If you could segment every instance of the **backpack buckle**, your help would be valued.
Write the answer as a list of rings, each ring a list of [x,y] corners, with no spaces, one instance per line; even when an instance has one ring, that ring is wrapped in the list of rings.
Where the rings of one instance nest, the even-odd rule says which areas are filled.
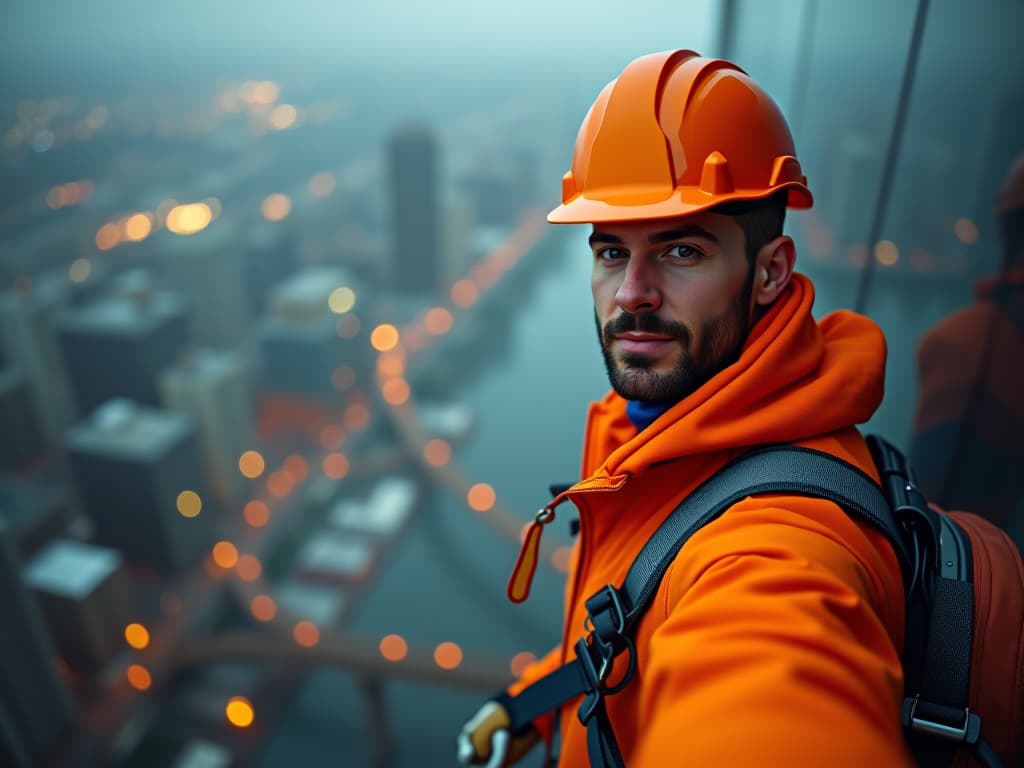
[[[615,655],[624,647],[622,642],[626,626],[626,612],[622,603],[620,594],[612,585],[608,584],[585,601],[585,607],[588,614],[587,619],[592,631],[595,642],[599,643],[602,648],[602,655],[605,655],[603,646],[608,646],[610,650],[609,656]]]
[[[912,731],[916,731],[972,746],[980,741],[981,717],[966,707],[961,710],[921,702],[919,694],[904,700],[901,718],[903,726]],[[918,712],[919,703],[931,710],[940,710],[956,717],[951,718],[953,724],[944,722],[937,717],[939,713],[926,715]]]

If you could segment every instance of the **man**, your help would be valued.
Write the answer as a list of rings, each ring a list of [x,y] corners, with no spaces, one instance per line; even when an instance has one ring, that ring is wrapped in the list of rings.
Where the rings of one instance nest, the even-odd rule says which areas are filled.
[[[882,397],[885,345],[881,331],[867,318],[841,311],[816,322],[811,315],[813,288],[808,278],[794,272],[795,244],[782,231],[785,207],[807,208],[812,204],[785,121],[773,101],[734,64],[678,50],[638,58],[601,92],[580,128],[571,169],[563,180],[563,204],[549,214],[552,223],[591,223],[595,317],[613,391],[590,409],[582,460],[582,480],[554,501],[570,500],[578,508],[580,527],[568,578],[563,642],[511,687],[511,695],[572,658],[574,642],[586,634],[584,600],[607,584],[618,585],[646,540],[682,499],[727,462],[757,445],[785,442],[828,451],[876,477],[866,445],[853,425],[869,419]],[[634,633],[636,672],[624,689],[606,698],[608,715],[626,766],[900,766],[909,764],[898,721],[902,684],[903,587],[898,563],[886,538],[823,499],[761,494],[741,501],[695,534],[680,551]],[[459,739],[460,760],[471,764],[508,765],[560,729],[560,766],[587,765],[586,733],[572,703],[513,736],[499,696],[468,722]],[[547,514],[537,517],[509,589],[517,600],[528,590],[529,570]],[[624,671],[616,668],[608,682],[613,687]]]
[[[946,317],[922,338],[917,353],[919,396],[915,416],[911,455],[921,486],[930,499],[947,508],[972,511],[1007,529],[1020,548],[1024,542],[1022,464],[1024,460],[1024,339],[1024,154],[1012,166],[1000,193],[997,210],[1002,244],[1002,270],[996,277],[980,280],[975,287],[978,302]]]

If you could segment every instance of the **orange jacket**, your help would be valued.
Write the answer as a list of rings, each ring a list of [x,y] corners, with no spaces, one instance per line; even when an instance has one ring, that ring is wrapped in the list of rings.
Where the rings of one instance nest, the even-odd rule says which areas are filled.
[[[921,339],[917,352],[919,394],[910,456],[919,482],[928,497],[946,508],[970,510],[1012,530],[1016,522],[1008,519],[1024,488],[1020,472],[1024,457],[1024,320],[1024,267],[993,279],[980,281],[977,287],[979,301],[944,318]]]
[[[669,569],[636,632],[637,673],[623,691],[607,699],[609,716],[628,768],[680,765],[764,766],[901,766],[910,764],[898,720],[903,676],[898,654],[903,634],[902,579],[892,548],[881,534],[853,520],[831,502],[801,497],[764,495],[742,501],[691,537]],[[583,479],[566,493],[579,509],[580,527],[567,583],[563,644],[528,670],[512,693],[573,657],[572,646],[584,633],[585,599],[608,583],[619,585],[642,545],[680,500],[725,463],[752,446],[782,441],[829,451],[874,474],[866,444],[852,425],[867,420],[881,400],[886,345],[879,329],[869,319],[847,312],[833,313],[817,324],[812,317],[813,287],[807,278],[797,274],[786,292],[752,330],[739,359],[638,434],[626,416],[624,400],[612,393],[591,406],[583,456]],[[576,717],[577,701],[561,709],[562,766],[587,766],[586,732]],[[626,666],[619,660],[610,681],[613,685]],[[541,720],[536,726],[548,737],[552,722]]]

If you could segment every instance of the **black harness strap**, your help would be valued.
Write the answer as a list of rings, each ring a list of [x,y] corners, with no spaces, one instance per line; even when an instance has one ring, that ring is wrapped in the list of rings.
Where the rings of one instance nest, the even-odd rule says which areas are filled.
[[[701,485],[678,506],[643,547],[618,591],[609,585],[586,602],[594,631],[576,646],[577,658],[541,679],[516,696],[502,699],[511,716],[513,732],[526,727],[531,721],[582,694],[589,694],[579,714],[586,725],[606,717],[602,698],[610,692],[604,687],[613,659],[625,650],[632,626],[646,608],[670,563],[691,535],[740,500],[754,494],[779,493],[820,496],[852,510],[900,542],[887,501],[871,478],[830,455],[791,446],[774,446],[753,451],[733,461]]]

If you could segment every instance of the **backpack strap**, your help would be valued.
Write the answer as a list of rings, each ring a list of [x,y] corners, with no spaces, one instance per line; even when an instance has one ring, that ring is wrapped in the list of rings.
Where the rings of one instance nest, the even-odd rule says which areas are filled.
[[[951,518],[930,507],[915,486],[912,473],[904,456],[896,448],[874,434],[866,439],[897,519],[906,531],[906,540],[915,546],[913,579],[907,588],[905,638],[901,659],[905,678],[905,695],[901,716],[909,747],[921,765],[951,765],[959,746],[970,750],[983,767],[996,768],[1002,765],[998,756],[982,738],[981,717],[969,709],[970,675],[974,628],[973,554],[970,536]]]
[[[631,631],[647,607],[667,569],[691,535],[740,500],[755,494],[785,493],[827,498],[879,528],[892,541],[902,565],[909,567],[910,561],[885,496],[872,478],[848,464],[826,453],[788,445],[758,448],[729,463],[683,500],[649,539],[633,563],[620,588],[607,585],[585,602],[592,631],[575,645],[576,658],[512,697],[498,697],[509,713],[513,732],[526,728],[533,719],[558,708],[580,694],[586,694],[578,710],[579,720],[588,728],[588,749],[592,766],[599,768],[624,765],[603,703],[606,696],[619,692],[630,680],[636,663]],[[629,664],[624,678],[612,688],[605,686],[615,659],[628,650]]]

